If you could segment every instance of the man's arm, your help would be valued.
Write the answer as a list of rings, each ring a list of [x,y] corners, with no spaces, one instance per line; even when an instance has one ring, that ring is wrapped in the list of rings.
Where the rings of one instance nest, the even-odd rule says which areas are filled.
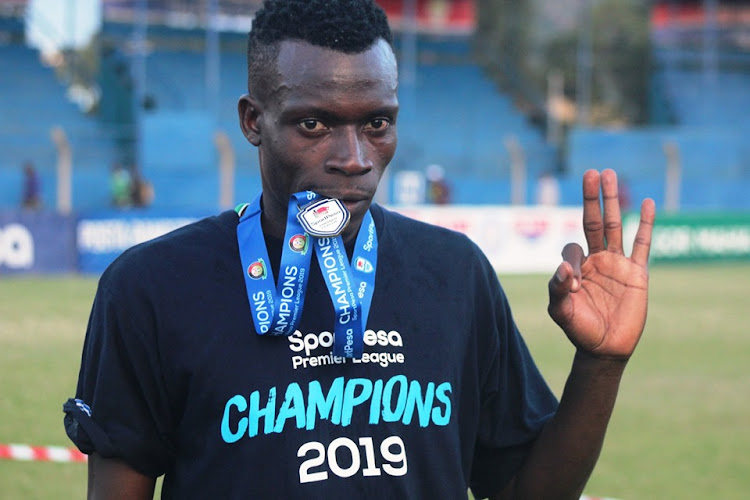
[[[624,369],[641,336],[646,321],[648,277],[647,265],[655,210],[653,200],[644,200],[641,209],[641,218],[630,258],[623,254],[621,217],[619,208],[616,173],[606,169],[601,175],[595,171],[585,172],[583,183],[584,205],[583,224],[590,255],[584,256],[581,246],[568,244],[563,251],[563,262],[549,283],[549,314],[578,349],[555,416],[546,426],[534,445],[522,468],[508,486],[494,499],[525,498],[579,499],[599,456]],[[603,202],[603,213],[599,203],[600,185]]]
[[[94,452],[88,459],[88,492],[87,499],[92,500],[149,500],[153,499],[156,480],[137,472],[124,462],[118,459],[105,458]]]
[[[504,491],[492,499],[496,500],[522,498],[535,498],[576,499],[580,497],[599,456],[607,427],[614,406],[619,382],[626,363],[619,361],[599,361],[577,351],[556,415],[548,423],[534,445],[521,470]]]

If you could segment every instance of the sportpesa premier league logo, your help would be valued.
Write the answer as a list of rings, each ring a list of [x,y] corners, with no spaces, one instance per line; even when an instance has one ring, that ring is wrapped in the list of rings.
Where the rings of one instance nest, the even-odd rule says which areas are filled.
[[[289,248],[293,251],[305,255],[308,249],[308,237],[304,234],[297,234],[292,236],[288,242]]]
[[[249,266],[247,270],[247,274],[250,278],[255,279],[265,279],[267,276],[266,266],[264,260],[260,258]]]

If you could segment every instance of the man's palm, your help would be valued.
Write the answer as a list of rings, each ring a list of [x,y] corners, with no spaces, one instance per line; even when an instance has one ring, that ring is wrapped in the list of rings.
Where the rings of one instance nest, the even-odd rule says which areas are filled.
[[[567,245],[563,251],[563,262],[549,283],[550,302],[548,310],[554,321],[559,324],[576,347],[597,357],[622,358],[627,359],[634,351],[645,325],[648,294],[648,276],[647,263],[655,211],[653,200],[645,200],[641,208],[641,219],[635,240],[631,257],[626,257],[622,250],[622,230],[617,193],[617,180],[614,171],[606,170],[600,175],[595,171],[588,171],[584,177],[584,229],[589,248],[589,255],[584,257],[582,248],[576,244]],[[599,188],[600,184],[604,206],[603,214],[599,206]]]

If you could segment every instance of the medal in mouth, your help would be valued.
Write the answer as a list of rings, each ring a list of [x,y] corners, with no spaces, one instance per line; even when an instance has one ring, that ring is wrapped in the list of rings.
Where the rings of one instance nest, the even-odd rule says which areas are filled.
[[[346,227],[350,220],[351,216],[348,210],[339,199],[320,199],[304,207],[296,216],[299,222],[307,233],[312,236],[318,238],[331,237],[337,237]]]

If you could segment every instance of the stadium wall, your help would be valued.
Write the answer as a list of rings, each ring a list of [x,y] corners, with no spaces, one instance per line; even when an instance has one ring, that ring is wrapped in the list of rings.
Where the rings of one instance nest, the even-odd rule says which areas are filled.
[[[0,275],[62,273],[99,274],[124,250],[208,215],[204,213],[142,212],[106,212],[75,216],[65,216],[52,213],[0,212]],[[567,242],[577,242],[585,247],[585,240],[581,227],[581,210],[577,208],[513,207],[491,205],[487,206],[430,206],[392,207],[397,211],[414,218],[465,233],[480,246],[499,273],[552,273],[559,263],[559,252]],[[715,213],[691,215],[658,215],[651,255],[651,263],[750,261],[750,213]],[[625,241],[632,241],[638,224],[638,214],[626,214],[624,222]]]

